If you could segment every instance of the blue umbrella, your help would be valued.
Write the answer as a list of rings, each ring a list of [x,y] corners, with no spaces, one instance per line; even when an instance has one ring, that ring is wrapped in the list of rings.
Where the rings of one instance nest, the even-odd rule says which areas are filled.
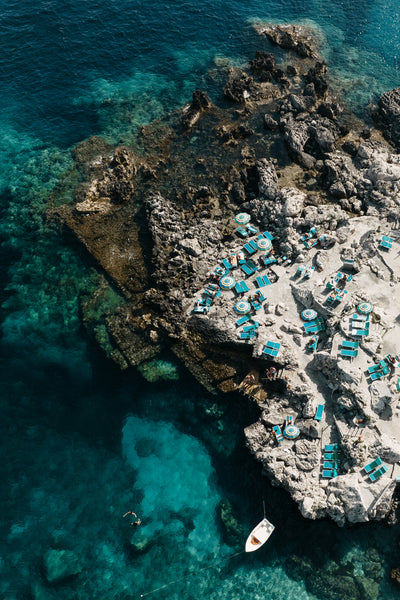
[[[245,224],[249,223],[250,219],[250,215],[247,213],[243,212],[238,214],[235,216],[235,222],[239,224]]]
[[[234,277],[230,276],[231,275],[227,275],[225,276],[224,276],[220,279],[219,284],[222,289],[229,289],[233,288],[236,282]]]
[[[288,439],[294,439],[298,437],[300,433],[300,431],[298,427],[294,425],[288,425],[284,430],[283,435]]]
[[[269,239],[265,238],[259,238],[256,243],[259,250],[266,251],[270,249],[272,245],[272,243]]]
[[[240,300],[242,301],[237,302],[235,306],[234,307],[235,312],[239,313],[240,314],[245,314],[249,312],[251,308],[251,307],[250,303],[244,300]]]
[[[315,310],[311,309],[306,309],[302,311],[301,316],[304,320],[309,321],[310,321],[316,318],[318,314]]]

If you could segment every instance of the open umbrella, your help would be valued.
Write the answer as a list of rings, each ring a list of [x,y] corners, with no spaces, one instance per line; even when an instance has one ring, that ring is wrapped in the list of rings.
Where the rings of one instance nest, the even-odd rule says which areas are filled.
[[[357,310],[361,313],[364,314],[368,314],[372,312],[373,308],[373,306],[371,303],[367,302],[362,302],[357,306]]]
[[[259,250],[266,251],[270,249],[272,245],[271,241],[269,239],[265,238],[259,238],[256,243]]]
[[[302,311],[301,316],[304,320],[309,321],[311,321],[316,318],[318,314],[315,310],[311,309],[306,309]]]
[[[240,213],[235,216],[235,222],[239,224],[245,224],[249,223],[250,219],[250,215],[248,213],[244,212],[243,212],[241,213]]]
[[[219,284],[222,289],[229,289],[233,288],[236,282],[234,277],[233,277],[229,275],[225,275],[220,279]]]
[[[288,439],[294,439],[298,437],[300,433],[300,431],[298,427],[294,425],[288,425],[284,430],[283,435]]]
[[[246,301],[242,300],[235,304],[234,309],[237,313],[241,314],[245,314],[249,312],[251,308],[250,303]]]

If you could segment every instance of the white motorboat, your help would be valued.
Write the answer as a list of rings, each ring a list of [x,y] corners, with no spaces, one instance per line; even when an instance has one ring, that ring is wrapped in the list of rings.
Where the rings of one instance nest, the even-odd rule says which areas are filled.
[[[276,527],[271,523],[264,517],[264,518],[251,532],[247,539],[245,547],[245,552],[252,552],[260,548],[268,539]]]

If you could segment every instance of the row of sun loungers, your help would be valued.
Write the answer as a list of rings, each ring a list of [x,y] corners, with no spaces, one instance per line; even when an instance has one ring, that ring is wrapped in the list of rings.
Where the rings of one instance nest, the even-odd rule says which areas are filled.
[[[379,245],[383,248],[388,250],[392,248],[393,240],[393,239],[387,236],[382,236],[382,237],[381,241]]]
[[[387,364],[385,358],[378,362],[380,363],[375,364],[370,367],[368,367],[368,372],[371,379],[373,381],[380,379],[386,375],[389,374],[390,370]]]
[[[256,277],[256,281],[259,288],[272,284],[267,275],[263,275],[265,276],[260,276]]]
[[[281,344],[276,342],[272,342],[268,341],[265,346],[263,350],[263,354],[267,356],[271,356],[273,358],[277,356],[278,355]]]
[[[219,288],[219,286],[213,283],[209,283],[206,288],[202,293],[202,297],[197,299],[195,307],[194,306],[193,312],[199,314],[207,314],[212,304],[215,297],[221,297],[221,291]]]
[[[337,444],[329,444],[325,446],[324,452],[322,477],[327,478],[333,478],[338,475],[339,457],[339,450]]]
[[[353,358],[357,356],[358,354],[359,342],[357,341],[342,340],[341,343],[342,348],[341,348],[340,352],[341,356],[343,356]]]
[[[249,235],[253,235],[257,233],[258,229],[253,225],[249,223],[245,226],[241,226],[236,229],[236,231],[241,237],[245,238],[249,236]]]
[[[371,482],[375,482],[378,479],[385,473],[389,470],[383,463],[379,455],[375,460],[365,466],[364,469],[365,473],[367,473]]]
[[[324,322],[322,317],[317,317],[314,321],[310,321],[304,324],[305,333],[308,334],[314,334],[324,330],[325,329]]]

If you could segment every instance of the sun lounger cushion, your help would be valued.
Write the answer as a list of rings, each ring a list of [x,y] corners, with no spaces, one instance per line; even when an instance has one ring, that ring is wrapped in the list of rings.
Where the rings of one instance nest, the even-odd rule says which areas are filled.
[[[388,468],[385,466],[387,465],[382,465],[381,467],[369,475],[369,479],[373,482],[380,478],[382,475],[388,471]]]
[[[253,254],[255,253],[257,249],[252,247],[250,244],[246,244],[245,243],[244,248],[249,254]]]
[[[357,341],[355,342],[346,340],[342,340],[341,345],[342,347],[346,348],[357,349],[359,346],[359,342]]]
[[[364,467],[364,471],[368,474],[369,473],[382,464],[382,459],[378,456],[375,460],[368,464]]]
[[[257,276],[256,278],[256,282],[259,288],[260,287],[263,287],[267,284],[265,284],[262,277],[261,276]]]
[[[235,289],[236,293],[241,294],[239,293],[244,293],[245,291],[240,282],[237,282],[235,285]]]
[[[328,470],[323,470],[322,475],[323,477],[328,478],[332,478],[337,476],[338,475],[338,471],[335,469],[326,469]]]
[[[383,372],[377,371],[378,372],[371,373],[371,380],[374,381],[379,379],[383,377],[384,376]]]
[[[249,276],[250,275],[254,274],[253,273],[252,269],[249,268],[246,264],[242,264],[240,268],[241,268],[244,273]]]
[[[271,283],[267,275],[264,275],[262,278],[263,281],[265,286],[270,285]]]
[[[262,235],[271,241],[274,239],[274,236],[267,231],[264,231]]]
[[[323,468],[326,469],[335,469],[339,466],[338,465],[337,461],[325,461],[323,465]]]
[[[255,226],[251,224],[247,224],[246,228],[247,228],[248,231],[252,234],[256,234],[258,230]]]
[[[253,330],[254,331],[242,332],[240,334],[240,338],[243,339],[251,339],[256,336],[256,332]]]
[[[315,420],[320,421],[321,421],[324,410],[324,405],[320,404],[321,405],[318,405],[315,417]]]
[[[332,444],[326,444],[325,447],[325,452],[332,452],[336,450],[338,450],[338,444],[336,443]]]
[[[247,284],[244,280],[240,281],[239,283],[244,291],[244,292],[248,292],[250,289]]]
[[[236,230],[236,231],[239,235],[243,237],[247,237],[249,234],[249,232],[245,229],[242,227],[238,227]]]
[[[341,348],[340,354],[343,356],[354,358],[355,357],[358,355],[358,350],[342,349]]]
[[[249,315],[244,315],[244,316],[240,318],[236,321],[236,325],[239,326],[243,325],[246,322],[251,319],[251,316]]]

